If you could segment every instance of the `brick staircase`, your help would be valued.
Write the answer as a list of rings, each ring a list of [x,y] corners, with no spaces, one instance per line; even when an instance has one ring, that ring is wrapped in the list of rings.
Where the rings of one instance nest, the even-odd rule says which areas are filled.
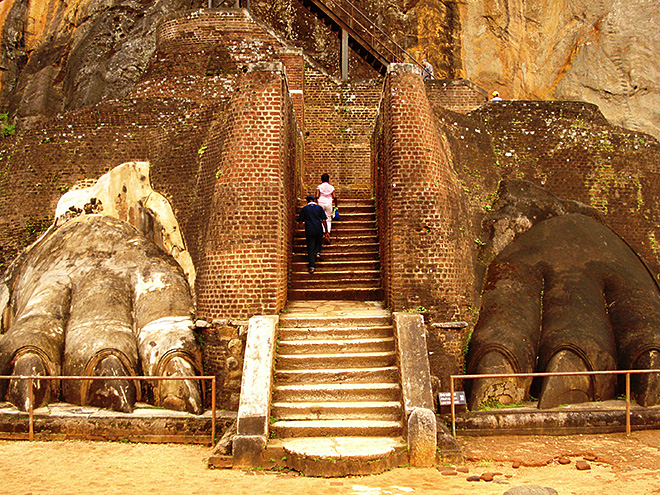
[[[294,233],[294,248],[291,283],[289,290],[289,300],[353,300],[374,301],[383,299],[379,258],[379,248],[374,205],[373,200],[351,199],[342,198],[339,204],[340,220],[332,222],[331,237],[331,245],[323,246],[322,253],[323,261],[317,261],[315,274],[307,273],[307,254],[304,228],[298,225]],[[299,207],[305,206],[301,203]]]
[[[317,450],[330,436],[333,444],[351,437],[363,438],[354,442],[353,456],[344,450],[341,455],[342,462],[355,464],[347,472],[354,474],[374,473],[407,462],[404,450],[400,377],[396,357],[391,313],[379,302],[335,301],[292,301],[280,318],[279,339],[274,377],[270,432],[271,437],[283,441],[305,437],[304,452],[288,452],[295,455],[299,462],[307,461],[296,467],[307,474],[322,475],[330,470],[336,473],[336,459],[328,460],[330,464],[324,467],[319,459],[331,459],[332,455]],[[370,444],[387,441],[391,447],[386,454],[374,457]]]

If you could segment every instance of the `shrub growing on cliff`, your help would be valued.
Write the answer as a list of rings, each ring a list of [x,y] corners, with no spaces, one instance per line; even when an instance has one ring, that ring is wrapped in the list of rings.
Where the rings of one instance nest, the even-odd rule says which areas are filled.
[[[8,120],[8,114],[4,113],[0,115],[0,124],[2,135],[2,137],[5,137],[14,133],[15,131],[15,125],[9,125]]]

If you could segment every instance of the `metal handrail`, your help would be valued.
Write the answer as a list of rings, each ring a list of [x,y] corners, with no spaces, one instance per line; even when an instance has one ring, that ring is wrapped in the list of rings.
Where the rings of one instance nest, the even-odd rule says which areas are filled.
[[[373,28],[374,28],[396,47],[400,52],[407,56],[413,61],[423,68],[423,66],[408,52],[386,33],[376,24],[370,19],[356,6],[348,0],[342,0],[342,2],[348,4],[354,12],[356,12]],[[384,45],[383,41],[377,40],[382,44]],[[388,51],[392,51],[388,49]]]
[[[452,426],[452,435],[456,437],[455,389],[454,380],[489,378],[545,377],[556,376],[615,375],[625,375],[626,393],[626,433],[629,437],[631,433],[630,414],[631,403],[630,392],[630,374],[653,374],[660,373],[660,369],[645,370],[615,370],[593,371],[571,372],[546,372],[530,373],[488,374],[460,375],[450,375],[450,395]]]
[[[372,41],[377,43],[394,57],[394,62],[398,62],[405,59],[405,55],[422,69],[425,67],[419,62],[406,50],[402,47],[369,18],[361,10],[348,0],[342,0],[338,2],[335,0],[317,0],[324,4],[330,10],[336,13],[336,9],[340,9],[345,14],[344,18],[354,22],[364,31],[371,36]],[[386,45],[386,43],[374,36],[370,29],[378,31],[385,38],[398,50],[398,54]],[[369,26],[365,26],[356,19],[354,13],[358,13]],[[353,13],[348,11],[343,4],[347,4]]]
[[[28,406],[29,424],[29,441],[34,441],[34,380],[68,380],[72,381],[89,380],[121,380],[142,381],[185,380],[211,380],[212,384],[211,413],[211,446],[215,444],[216,428],[216,376],[58,376],[48,375],[44,376],[40,375],[0,375],[0,380],[4,379],[13,380],[28,380],[29,384]]]

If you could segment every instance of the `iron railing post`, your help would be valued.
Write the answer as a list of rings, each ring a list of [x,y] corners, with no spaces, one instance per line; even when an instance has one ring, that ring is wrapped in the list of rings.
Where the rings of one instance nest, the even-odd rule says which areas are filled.
[[[212,395],[211,402],[212,424],[211,443],[212,448],[215,444],[216,430],[216,376],[214,375],[212,379]]]
[[[626,432],[627,436],[631,436],[631,422],[630,418],[631,412],[631,408],[630,385],[630,374],[628,371],[625,376],[626,380],[625,379],[626,389]]]
[[[28,379],[28,386],[29,390],[28,394],[29,410],[28,412],[29,416],[29,441],[34,441],[34,410],[33,405],[34,401],[33,386],[33,378],[30,376]]]

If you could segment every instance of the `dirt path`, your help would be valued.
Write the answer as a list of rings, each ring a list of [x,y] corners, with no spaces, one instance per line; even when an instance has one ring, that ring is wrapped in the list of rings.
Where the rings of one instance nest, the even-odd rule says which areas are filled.
[[[435,469],[400,468],[376,476],[329,479],[310,478],[291,473],[255,471],[208,470],[205,463],[211,449],[189,445],[159,445],[91,442],[80,441],[44,442],[0,441],[0,493],[9,495],[46,494],[182,494],[234,493],[239,494],[336,495],[345,494],[366,495],[424,493],[498,495],[515,486],[530,484],[552,487],[561,495],[584,495],[608,493],[614,495],[639,495],[660,494],[660,431],[636,432],[628,439],[624,434],[557,437],[488,437],[459,439],[468,460],[463,465],[469,473],[443,474],[449,471],[445,465]],[[467,482],[467,476],[478,476],[486,472],[500,472],[493,481]],[[591,470],[576,470],[576,461],[586,458]],[[560,456],[570,460],[570,464],[558,464]],[[514,468],[513,462],[520,462],[522,467]]]

